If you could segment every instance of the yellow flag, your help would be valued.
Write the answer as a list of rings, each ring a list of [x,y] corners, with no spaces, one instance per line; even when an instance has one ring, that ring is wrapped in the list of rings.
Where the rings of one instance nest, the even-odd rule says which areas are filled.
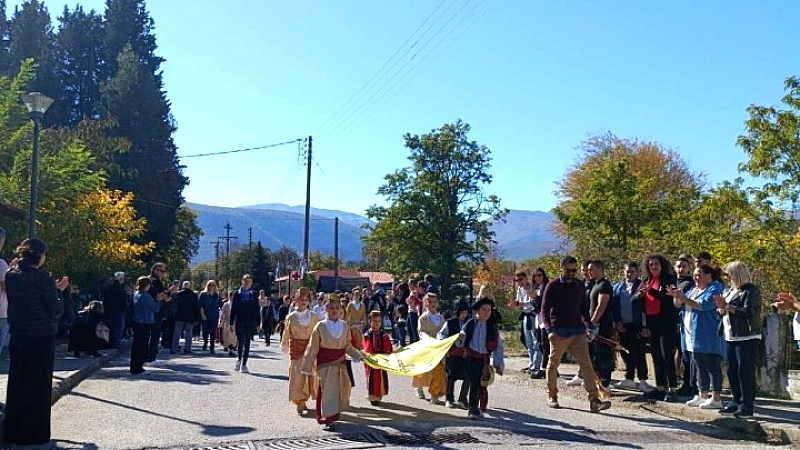
[[[407,346],[397,349],[391,354],[364,354],[364,362],[370,367],[383,370],[390,373],[403,376],[412,376],[424,374],[436,367],[459,337],[458,334],[444,340],[434,339],[423,339]]]

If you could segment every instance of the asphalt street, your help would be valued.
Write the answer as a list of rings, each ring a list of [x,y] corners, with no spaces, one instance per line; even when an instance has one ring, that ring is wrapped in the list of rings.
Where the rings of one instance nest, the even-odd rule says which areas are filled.
[[[273,341],[273,346],[266,348],[263,342],[254,343],[249,375],[233,371],[235,358],[202,354],[169,356],[162,350],[163,363],[138,376],[129,375],[127,355],[118,357],[57,402],[53,408],[53,438],[60,448],[103,449],[158,449],[379,448],[502,448],[566,446],[577,449],[604,446],[629,449],[649,448],[690,449],[750,449],[763,448],[765,444],[746,440],[716,428],[663,417],[641,409],[634,403],[616,401],[611,409],[600,414],[590,414],[583,388],[562,388],[560,411],[549,409],[543,382],[530,380],[511,368],[522,363],[510,360],[508,374],[496,377],[489,389],[489,410],[486,418],[478,421],[467,420],[466,411],[448,409],[417,399],[409,378],[391,376],[389,395],[380,407],[372,407],[365,397],[363,367],[360,363],[353,364],[356,377],[351,410],[345,413],[335,432],[324,432],[311,415],[299,417],[287,396],[287,360]]]

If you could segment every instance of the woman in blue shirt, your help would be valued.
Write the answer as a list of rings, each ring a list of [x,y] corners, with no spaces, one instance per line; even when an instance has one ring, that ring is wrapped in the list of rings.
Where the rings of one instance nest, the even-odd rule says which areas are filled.
[[[149,277],[144,276],[137,279],[137,290],[133,297],[134,310],[133,317],[133,340],[130,361],[130,373],[136,375],[140,374],[146,370],[143,367],[145,361],[148,348],[150,329],[156,321],[155,316],[161,307],[161,303],[155,300],[148,292],[151,284]]]
[[[706,264],[695,268],[694,275],[696,286],[687,295],[677,288],[670,287],[668,294],[674,296],[675,306],[683,309],[683,343],[686,350],[692,352],[692,358],[696,362],[699,394],[685,404],[705,409],[721,409],[722,405],[720,396],[722,388],[721,362],[722,358],[722,339],[720,333],[721,318],[717,311],[717,298],[723,294],[722,284],[717,281],[719,270]]]

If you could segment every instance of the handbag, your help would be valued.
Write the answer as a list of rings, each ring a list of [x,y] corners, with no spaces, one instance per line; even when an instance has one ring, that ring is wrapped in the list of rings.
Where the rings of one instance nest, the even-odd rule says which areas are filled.
[[[103,322],[98,322],[96,326],[94,331],[97,338],[105,342],[109,342],[110,336],[110,330],[108,326]]]

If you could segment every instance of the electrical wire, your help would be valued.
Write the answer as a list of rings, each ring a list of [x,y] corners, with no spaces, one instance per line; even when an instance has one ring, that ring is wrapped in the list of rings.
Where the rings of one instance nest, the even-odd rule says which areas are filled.
[[[312,157],[313,162],[314,162],[322,175],[329,184],[335,194],[340,200],[342,205],[346,205],[346,202],[337,190],[335,185],[326,174],[316,159]]]
[[[461,14],[470,3],[470,1],[462,3],[461,7],[444,22],[434,34],[429,37],[403,66],[399,67],[397,71],[384,83],[348,118],[343,119],[339,126],[320,139],[331,142],[344,131],[350,128],[368,112],[383,100],[405,78],[416,75],[414,69],[436,49],[463,24],[468,17],[472,14],[482,2],[477,4],[471,11],[464,15],[461,19],[443,38],[438,40],[429,48],[429,44],[441,34],[453,20]]]
[[[205,157],[210,156],[214,156],[259,150],[263,149],[272,148],[285,145],[301,142],[306,140],[306,138],[300,138],[289,141],[255,147],[225,151],[205,153],[177,156],[182,159],[187,158]]]
[[[436,7],[392,55],[372,76],[353,96],[318,128],[315,134],[319,135],[323,135],[340,126],[344,119],[353,108],[357,108],[359,103],[368,95],[370,90],[383,80],[411,51],[415,49],[417,45],[433,26],[435,22],[439,20],[455,5],[455,0],[432,22],[428,26],[402,54],[388,67],[389,64],[400,52],[431,19],[447,0],[442,0]],[[410,58],[412,59],[416,56],[416,54]],[[397,74],[397,70],[392,75]]]

